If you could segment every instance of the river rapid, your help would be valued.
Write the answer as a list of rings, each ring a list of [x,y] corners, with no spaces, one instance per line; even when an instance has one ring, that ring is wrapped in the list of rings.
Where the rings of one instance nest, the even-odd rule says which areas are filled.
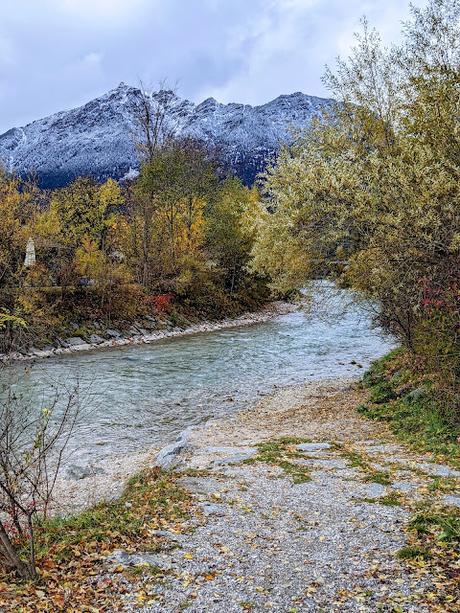
[[[35,407],[46,406],[49,401],[49,390],[54,387],[71,389],[77,382],[81,392],[82,412],[70,446],[72,462],[81,465],[92,464],[109,457],[141,452],[153,447],[167,444],[186,428],[229,413],[249,404],[278,387],[300,384],[314,380],[339,377],[358,377],[371,362],[392,348],[394,342],[372,326],[370,313],[364,307],[350,304],[350,294],[344,290],[333,290],[321,283],[314,292],[309,309],[277,316],[268,322],[158,341],[148,345],[114,348],[56,357],[27,364],[15,364],[2,373],[2,379],[13,381],[14,389]]]

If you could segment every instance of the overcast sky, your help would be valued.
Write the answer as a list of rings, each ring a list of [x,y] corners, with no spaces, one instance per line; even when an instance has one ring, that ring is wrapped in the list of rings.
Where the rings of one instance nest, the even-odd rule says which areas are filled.
[[[198,102],[211,95],[223,102],[263,103],[281,94],[299,91],[314,95],[328,95],[321,82],[324,65],[332,63],[337,55],[347,55],[360,18],[364,13],[381,31],[385,41],[397,40],[401,23],[409,15],[405,0],[0,0],[0,132],[58,111],[79,105],[117,86],[121,80],[134,85],[140,80],[153,85],[166,78],[172,83],[178,83],[179,94]],[[416,5],[424,4],[423,0],[414,0]]]

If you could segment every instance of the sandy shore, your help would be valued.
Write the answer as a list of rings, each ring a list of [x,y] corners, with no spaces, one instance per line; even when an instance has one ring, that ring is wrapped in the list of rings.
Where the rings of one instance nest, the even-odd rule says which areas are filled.
[[[268,321],[276,316],[293,312],[299,307],[295,304],[277,301],[270,303],[263,309],[259,311],[246,313],[236,318],[231,318],[213,322],[207,321],[184,328],[177,327],[165,330],[156,330],[147,334],[138,334],[127,337],[114,338],[95,344],[83,342],[77,345],[66,347],[54,347],[42,350],[34,348],[27,354],[16,352],[5,354],[0,354],[0,362],[27,361],[86,351],[92,351],[117,347],[148,344],[168,338],[204,333],[237,327],[252,325]]]

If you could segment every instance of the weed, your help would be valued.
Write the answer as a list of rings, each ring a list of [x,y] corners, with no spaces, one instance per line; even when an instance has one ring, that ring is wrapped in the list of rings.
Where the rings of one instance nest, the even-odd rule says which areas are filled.
[[[348,463],[350,467],[358,468],[366,473],[363,479],[364,481],[384,485],[389,485],[392,481],[391,476],[389,473],[377,470],[374,469],[369,459],[366,455],[355,450],[349,449],[342,447],[339,451],[342,456]]]
[[[422,547],[417,546],[413,545],[408,545],[401,548],[397,553],[397,557],[402,560],[409,560],[418,558],[423,559],[429,557],[429,552]]]
[[[37,565],[40,575],[48,579],[41,587],[40,608],[44,610],[56,610],[56,603],[68,597],[82,610],[97,609],[106,610],[107,603],[113,604],[113,594],[109,583],[101,590],[95,591],[90,585],[91,578],[96,574],[100,560],[119,548],[129,551],[156,551],[160,546],[155,530],[169,528],[181,531],[184,521],[190,516],[191,496],[177,484],[177,476],[152,468],[143,471],[130,480],[122,497],[117,500],[100,504],[75,516],[62,518],[58,517],[37,524]],[[0,605],[7,604],[8,610],[20,610],[18,603],[29,597],[34,598],[35,586],[27,584],[18,585],[11,581],[12,577],[5,573],[1,578],[4,585],[12,585],[11,589],[2,592]],[[130,567],[127,572],[158,576],[161,570],[153,566]]]
[[[372,468],[368,473],[368,474],[364,479],[365,482],[369,482],[378,484],[383,485],[391,485],[392,481],[390,474],[385,472],[379,471],[372,472]]]
[[[448,493],[454,491],[458,488],[458,480],[454,478],[450,477],[432,477],[432,480],[427,489],[431,492],[437,492]]]
[[[311,480],[309,469],[305,466],[292,460],[300,460],[305,459],[305,455],[294,446],[306,442],[305,440],[294,438],[287,438],[285,437],[278,440],[265,442],[257,445],[258,451],[257,456],[244,462],[248,464],[253,464],[257,462],[262,462],[278,466],[282,469],[284,473],[290,477],[295,484],[300,484]]]
[[[386,506],[401,506],[402,502],[402,496],[397,492],[392,491],[388,494],[384,496],[373,498],[363,498],[359,501],[371,504],[380,504]]]

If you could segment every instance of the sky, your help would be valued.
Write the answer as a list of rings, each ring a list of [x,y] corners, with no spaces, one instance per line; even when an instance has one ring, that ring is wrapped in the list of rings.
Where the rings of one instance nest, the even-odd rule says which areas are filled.
[[[336,55],[347,56],[353,43],[353,34],[364,14],[380,31],[386,43],[398,40],[402,22],[410,14],[405,0],[0,0],[0,133],[58,111],[78,106],[115,87],[122,81],[136,86],[140,81],[154,88],[164,79],[182,95],[198,103],[211,95],[222,102],[264,103],[280,95],[301,91],[311,95],[328,96],[321,79],[326,64],[333,66]],[[424,5],[423,0],[413,0],[413,5]]]

